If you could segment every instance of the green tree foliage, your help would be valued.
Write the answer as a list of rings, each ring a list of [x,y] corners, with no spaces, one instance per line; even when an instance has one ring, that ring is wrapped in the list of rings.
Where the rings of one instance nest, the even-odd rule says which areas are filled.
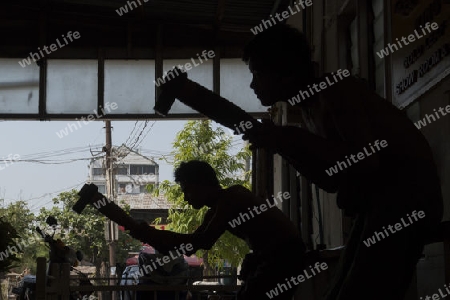
[[[174,144],[173,159],[172,163],[176,169],[182,161],[199,160],[208,162],[216,171],[219,180],[223,188],[238,184],[250,188],[249,175],[251,171],[246,170],[246,160],[251,158],[251,151],[246,147],[235,154],[229,154],[233,150],[232,137],[226,134],[221,128],[213,129],[210,121],[189,121],[177,135]],[[179,185],[166,180],[161,183],[157,189],[148,189],[157,194],[162,192],[173,205],[169,212],[170,230],[182,233],[191,233],[201,224],[208,208],[204,207],[199,210],[195,210],[185,201]],[[227,230],[209,251],[198,251],[197,255],[204,258],[205,262],[211,266],[222,266],[225,259],[233,266],[238,266],[248,251],[247,245],[240,239],[232,235]]]
[[[107,250],[108,250],[104,235],[104,226],[106,219],[99,212],[89,205],[84,209],[82,214],[78,214],[72,210],[72,207],[78,199],[77,190],[60,193],[57,197],[52,199],[54,206],[50,209],[42,208],[37,218],[43,228],[46,226],[45,221],[49,215],[55,217],[58,223],[57,229],[57,233],[54,238],[59,238],[67,245],[76,250],[81,250],[84,255],[84,259],[96,265],[100,265],[102,260],[106,260],[108,256]],[[52,232],[50,231],[47,225],[47,232]]]
[[[0,251],[6,253],[8,250],[8,246],[12,246],[16,245],[15,240],[19,237],[14,227],[2,217],[0,220]],[[0,273],[5,272],[12,268],[14,264],[17,264],[18,259],[16,254],[9,254],[9,252],[7,257],[3,256],[0,257]]]
[[[56,238],[60,238],[65,244],[76,250],[80,250],[84,255],[84,260],[91,262],[99,269],[102,262],[109,262],[109,247],[105,237],[105,223],[107,219],[94,208],[90,205],[86,206],[82,213],[78,214],[71,209],[78,199],[77,190],[70,190],[72,191],[60,193],[58,197],[53,199],[54,207],[50,209],[42,208],[37,219],[43,224],[48,216],[54,216],[58,222]],[[140,243],[134,240],[127,234],[119,231],[119,239],[116,255],[118,263],[127,258],[127,251],[139,251]]]
[[[28,267],[32,272],[36,271],[35,262],[38,255],[45,252],[45,247],[41,245],[34,231],[35,217],[28,207],[27,203],[24,201],[17,201],[3,208],[0,208],[0,214],[5,222],[1,227],[2,227],[0,251],[3,251],[7,249],[17,249],[18,253],[12,253],[8,251],[9,255],[14,254],[15,259],[14,268],[10,265],[7,266],[13,271],[20,273]],[[13,239],[11,240],[7,241],[2,238],[8,236]]]
[[[28,207],[27,203],[24,201],[18,201],[9,204],[6,208],[0,208],[1,214],[15,228],[19,236],[24,235],[28,233],[33,232],[34,229],[33,224],[35,217]]]
[[[8,253],[8,257],[0,261],[0,272],[9,270],[19,273],[28,268],[34,275],[36,271],[36,257],[48,257],[48,248],[41,237],[34,231],[37,225],[46,232],[52,235],[53,229],[45,223],[48,216],[54,216],[58,222],[54,239],[60,239],[67,245],[76,250],[82,251],[85,259],[100,268],[102,262],[109,262],[109,250],[104,233],[106,218],[91,206],[87,206],[80,215],[72,211],[72,207],[78,199],[77,190],[60,193],[52,202],[56,205],[50,209],[42,208],[37,217],[31,212],[25,201],[17,201],[5,207],[0,209],[0,252],[16,247],[17,253]],[[126,233],[119,231],[116,256],[117,262],[125,262],[129,251],[140,251],[141,243],[135,240]],[[125,211],[129,212],[129,207],[124,207]]]

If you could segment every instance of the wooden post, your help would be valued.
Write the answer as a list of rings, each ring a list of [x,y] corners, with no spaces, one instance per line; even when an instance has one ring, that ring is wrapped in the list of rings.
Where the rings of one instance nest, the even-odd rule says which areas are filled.
[[[36,300],[46,300],[46,258],[44,257],[41,257],[37,258],[37,263],[36,282]]]
[[[60,270],[62,271],[58,274],[60,275],[58,284],[60,288],[59,290],[62,297],[60,298],[63,300],[70,300],[70,264],[66,263],[60,265]]]
[[[60,268],[60,264],[53,263],[49,265],[49,271],[47,277],[46,299],[49,300],[58,300],[59,295],[60,281],[60,272],[61,272]]]

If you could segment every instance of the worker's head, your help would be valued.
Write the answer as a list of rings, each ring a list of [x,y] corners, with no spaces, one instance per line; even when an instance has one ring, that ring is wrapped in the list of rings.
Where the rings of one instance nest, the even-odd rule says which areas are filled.
[[[314,74],[310,51],[306,37],[301,32],[296,29],[284,24],[277,24],[257,34],[246,46],[244,50],[243,59],[249,66],[250,72],[254,75],[250,86],[253,90],[264,106],[270,106],[279,101],[286,101],[291,97],[299,93],[299,86],[309,84],[313,79]]]
[[[192,160],[187,162],[182,162],[179,167],[175,171],[175,181],[180,184],[182,191],[183,191],[185,200],[195,208],[198,209],[206,205],[210,206],[212,200],[211,196],[215,194],[221,187],[214,170],[208,163],[196,160]]]

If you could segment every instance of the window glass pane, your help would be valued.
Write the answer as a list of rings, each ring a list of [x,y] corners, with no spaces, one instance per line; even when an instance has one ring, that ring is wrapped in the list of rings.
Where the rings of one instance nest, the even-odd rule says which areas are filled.
[[[126,184],[121,184],[123,183],[119,184],[118,189],[118,194],[125,194],[126,192]]]
[[[105,185],[97,185],[98,187],[98,192],[102,194],[105,194],[106,192]]]
[[[128,168],[124,167],[120,167],[116,169],[117,175],[128,175]]]
[[[105,60],[105,87],[104,102],[117,103],[117,109],[110,111],[115,114],[139,113],[154,114],[155,85],[153,81],[155,80],[155,64],[153,60]]]
[[[155,166],[148,165],[144,165],[146,166],[143,166],[142,172],[144,172],[141,174],[155,174]]]
[[[135,165],[131,165],[130,168],[130,175],[138,175],[138,166]]]
[[[142,175],[147,174],[147,175],[151,174],[155,174],[155,166],[153,165],[131,165],[130,168],[130,175]]]
[[[96,175],[105,175],[106,173],[105,174],[105,169],[103,168],[93,168],[93,173],[94,177]]]
[[[30,65],[25,64],[23,68],[18,62],[23,62],[22,60],[14,59],[0,59],[0,113],[38,113],[39,95],[39,67],[32,60]]]
[[[268,109],[262,106],[250,86],[252,76],[246,64],[240,59],[221,59],[220,76],[220,86],[221,96],[227,99],[243,109],[244,110],[250,113],[266,112]]]
[[[188,78],[211,90],[212,90],[213,84],[212,60],[209,59],[200,64],[198,59],[195,56],[194,63],[191,59],[175,60],[164,60],[163,64],[163,68],[164,72],[165,72],[171,69],[175,66],[181,65],[184,66],[189,63],[193,68],[187,71]],[[199,114],[196,111],[185,105],[181,101],[176,100],[168,114],[174,114],[187,113],[191,114],[194,113]],[[189,68],[189,65],[186,66]]]
[[[47,113],[83,113],[94,114],[97,108],[98,74],[98,65],[96,60],[48,60],[47,79]]]

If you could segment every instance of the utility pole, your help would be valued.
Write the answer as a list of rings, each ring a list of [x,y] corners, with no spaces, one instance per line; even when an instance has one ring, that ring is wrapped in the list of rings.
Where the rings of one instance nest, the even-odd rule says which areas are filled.
[[[107,198],[111,201],[115,203],[115,190],[114,185],[115,181],[114,170],[113,157],[111,156],[112,144],[111,123],[110,119],[105,121],[106,141],[106,146],[103,148],[106,153],[105,157],[106,179],[106,186]],[[105,232],[107,242],[109,242],[109,274],[111,274],[111,268],[116,266],[116,259],[115,255],[116,247],[116,242],[118,239],[118,227],[116,223],[108,219]],[[115,300],[116,296],[115,292],[111,292],[111,299]],[[109,282],[115,284],[114,278]],[[111,275],[110,275],[110,277],[116,277]]]

